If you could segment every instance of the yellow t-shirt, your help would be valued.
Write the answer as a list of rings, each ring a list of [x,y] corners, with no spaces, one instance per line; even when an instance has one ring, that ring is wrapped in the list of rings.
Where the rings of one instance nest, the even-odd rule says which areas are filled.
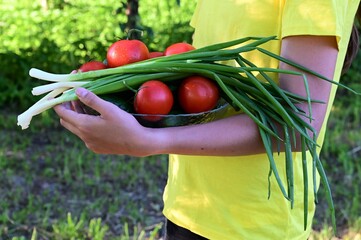
[[[168,182],[164,193],[164,213],[167,218],[177,224],[209,239],[307,239],[311,229],[311,224],[315,208],[313,196],[311,164],[309,168],[309,215],[307,231],[303,230],[303,181],[301,159],[301,153],[294,153],[295,197],[294,208],[291,210],[290,203],[283,196],[273,175],[271,179],[271,196],[268,200],[268,186],[269,160],[265,154],[233,157],[215,157],[170,155],[169,164]],[[337,37],[339,52],[334,78],[335,82],[339,80],[342,66],[355,13],[360,0],[221,0],[199,0],[191,24],[195,27],[194,40],[194,45],[198,47],[248,36],[267,36],[276,35],[279,39],[292,35],[328,35]],[[265,58],[257,52],[250,52],[245,57],[260,66],[277,67],[279,62]],[[328,107],[327,115],[319,136],[318,143],[322,144],[329,112],[335,96],[336,86],[333,86]],[[283,182],[286,180],[284,154],[280,154],[275,160]],[[274,41],[261,46],[279,55],[280,49],[280,41]]]

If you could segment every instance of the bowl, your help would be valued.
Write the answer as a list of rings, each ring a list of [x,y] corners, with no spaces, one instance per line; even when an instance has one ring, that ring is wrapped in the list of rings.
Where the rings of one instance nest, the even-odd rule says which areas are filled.
[[[205,123],[217,120],[222,118],[227,115],[229,104],[222,98],[217,104],[215,108],[209,111],[199,113],[187,114],[182,113],[176,114],[159,115],[141,114],[131,113],[138,121],[142,125],[146,127],[156,128],[169,127],[183,126],[188,125],[192,125]]]
[[[120,101],[118,96],[111,95],[102,96],[103,99],[111,102],[116,105],[120,108],[132,114],[137,120],[140,124],[146,127],[158,128],[165,127],[170,127],[190,125],[205,123],[217,120],[225,117],[229,112],[230,106],[222,97],[218,102],[215,108],[209,111],[198,113],[190,114],[186,114],[177,110],[173,111],[169,114],[165,115],[141,114],[134,113],[132,107],[132,100]],[[80,102],[80,106],[86,114],[95,115],[99,115],[99,113],[93,109],[87,106]],[[177,106],[176,109],[180,109]]]

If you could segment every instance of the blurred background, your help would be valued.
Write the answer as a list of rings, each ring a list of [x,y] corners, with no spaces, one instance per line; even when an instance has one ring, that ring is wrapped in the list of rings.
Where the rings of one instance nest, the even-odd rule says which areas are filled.
[[[191,42],[192,30],[189,24],[196,1],[190,0],[121,0],[117,1],[103,0],[86,1],[82,0],[0,0],[0,174],[0,239],[160,239],[164,220],[162,216],[162,193],[167,176],[167,156],[156,156],[145,158],[133,158],[126,156],[97,155],[90,153],[80,140],[60,128],[52,109],[36,117],[28,130],[22,131],[16,125],[16,117],[39,99],[31,95],[31,89],[40,84],[27,74],[32,67],[55,73],[67,73],[90,60],[104,60],[107,49],[114,41],[125,38],[129,29],[137,28],[143,31],[141,38],[152,51],[163,51],[167,45],[177,42]],[[329,123],[329,128],[321,155],[332,190],[335,202],[339,239],[361,239],[361,98],[339,87]],[[314,221],[314,231],[310,239],[330,239],[332,235],[331,222],[322,186],[319,195],[320,201]],[[359,54],[348,73],[342,77],[342,83],[361,93],[361,54]]]

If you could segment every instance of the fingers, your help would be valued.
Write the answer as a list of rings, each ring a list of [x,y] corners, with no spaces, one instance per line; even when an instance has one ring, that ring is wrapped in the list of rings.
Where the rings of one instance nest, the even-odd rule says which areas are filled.
[[[79,114],[78,113],[73,111],[71,105],[71,103],[63,103],[65,104],[60,104],[54,107],[54,109],[58,116],[62,119],[68,122],[72,122],[72,119],[77,119]]]
[[[64,107],[66,109],[73,109],[72,104],[69,102],[65,102],[61,104],[63,108]]]
[[[67,108],[66,104],[61,104],[54,107],[55,112],[57,113],[60,118],[60,124],[74,134],[83,139],[83,131],[87,131],[87,129],[95,124],[95,122],[101,120],[96,116],[88,115],[76,112],[71,109]]]
[[[66,122],[75,126],[79,125],[83,123],[92,123],[98,120],[99,116],[96,116],[84,114],[84,112],[79,102],[68,102],[55,106],[54,109],[55,111],[62,120]],[[114,117],[114,112],[117,110],[121,110],[113,104],[109,102],[105,101],[97,96],[93,93],[83,88],[79,88],[75,91],[80,101],[91,108],[100,113],[103,118],[109,118]]]
[[[85,112],[79,101],[72,101],[71,104],[72,109],[77,112],[80,113],[85,113]]]
[[[65,121],[65,120],[61,118],[60,120],[60,124],[65,128],[74,134],[81,138],[80,136],[80,132],[78,128],[72,124],[69,124],[71,123]]]
[[[80,101],[86,105],[100,113],[100,114],[104,116],[112,113],[114,109],[113,110],[114,105],[100,98],[96,95],[90,91],[87,90],[83,88],[76,88],[76,93]]]
[[[74,134],[78,135],[78,132],[76,127],[74,127],[74,125],[69,123],[66,119],[73,119],[76,113],[68,107],[67,106],[68,104],[71,108],[71,104],[69,103],[64,103],[66,104],[61,104],[54,107],[55,112],[57,113],[60,118],[60,121],[61,125],[67,129]]]
[[[87,148],[88,148],[93,151],[89,145],[86,140],[86,136],[83,131],[87,128],[86,127],[82,127],[79,125],[75,125],[69,122],[68,122],[62,118],[60,118],[60,124],[69,131],[78,137],[83,141]]]

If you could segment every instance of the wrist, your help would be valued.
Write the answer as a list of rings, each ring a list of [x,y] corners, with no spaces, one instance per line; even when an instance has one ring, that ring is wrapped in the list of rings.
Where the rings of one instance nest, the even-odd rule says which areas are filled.
[[[142,137],[142,144],[141,149],[145,150],[144,151],[144,154],[148,156],[152,155],[167,154],[171,153],[170,148],[170,146],[172,142],[172,138],[167,128],[144,128],[146,129],[146,133],[145,134],[143,139]]]

